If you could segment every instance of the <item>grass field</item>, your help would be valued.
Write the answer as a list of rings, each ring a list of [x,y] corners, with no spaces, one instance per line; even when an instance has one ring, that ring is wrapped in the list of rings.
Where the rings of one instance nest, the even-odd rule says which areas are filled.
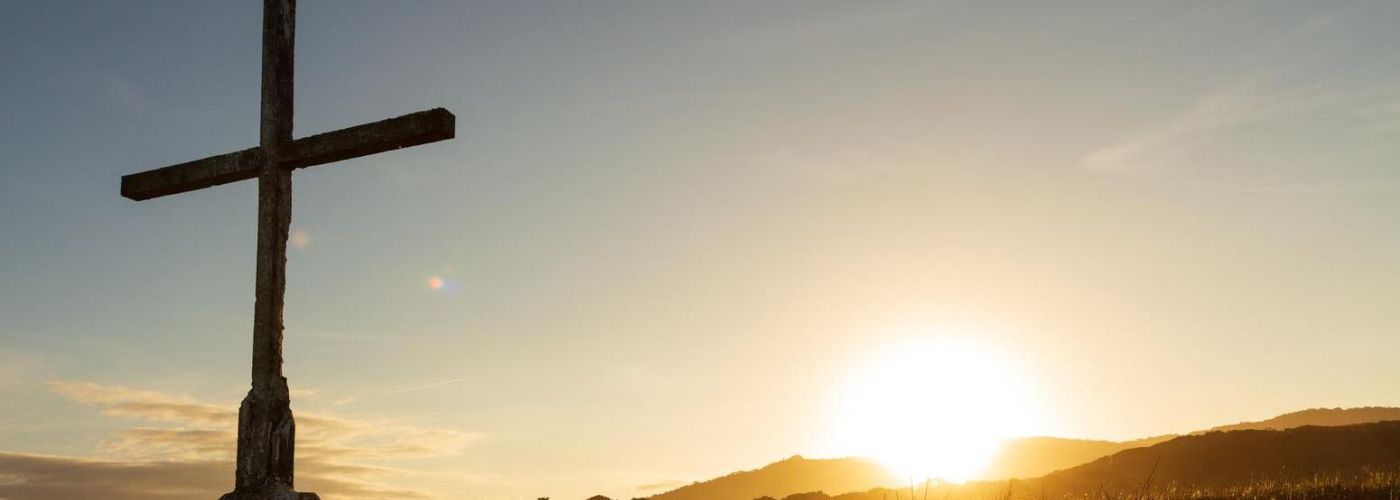
[[[1169,484],[1153,484],[1149,479],[1137,488],[1100,489],[1096,491],[1066,492],[1043,489],[1035,481],[985,482],[962,485],[933,485],[926,488],[924,484],[898,489],[876,489],[863,492],[846,493],[833,496],[822,492],[813,492],[790,495],[780,500],[1079,500],[1168,500],[1179,499],[1202,500],[1335,500],[1352,499],[1375,500],[1400,500],[1400,466],[1395,469],[1348,475],[1319,476],[1303,480],[1280,480],[1260,479],[1238,486],[1208,489]],[[768,496],[755,500],[768,500]]]

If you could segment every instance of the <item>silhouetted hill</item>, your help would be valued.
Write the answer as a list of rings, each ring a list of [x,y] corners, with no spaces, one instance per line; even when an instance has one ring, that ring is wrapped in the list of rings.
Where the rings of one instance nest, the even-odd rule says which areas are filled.
[[[655,500],[750,500],[763,496],[782,498],[795,494],[824,491],[832,493],[863,492],[906,484],[909,478],[897,478],[882,469],[878,463],[863,458],[813,459],[794,457],[756,470],[736,472],[716,479],[696,483],[651,497]],[[1079,466],[1088,465],[1095,460],[1139,448],[1175,442],[1178,436],[1168,435],[1123,442],[1042,437],[1010,439],[993,458],[984,472],[974,479],[987,480],[1036,478]],[[1400,408],[1369,407],[1348,409],[1313,409],[1290,413],[1259,422],[1246,422],[1199,432],[1187,437],[1205,436],[1220,430],[1251,429],[1288,429],[1304,426],[1334,426],[1400,419]],[[1139,480],[1146,475],[1146,471],[1139,473]]]
[[[751,500],[764,495],[779,498],[799,493],[819,491],[834,492],[862,491],[880,487],[896,486],[908,482],[909,478],[897,478],[874,461],[862,458],[812,459],[793,457],[756,470],[736,472],[716,479],[692,484],[654,496],[652,500]],[[1155,443],[1173,437],[1167,436],[1127,442],[1121,442],[1044,437],[1034,437],[1009,440],[991,461],[986,472],[978,477],[992,479],[1037,477],[1081,464],[1126,449]]]
[[[907,499],[984,500],[990,498],[1033,499],[1137,498],[1156,499],[1194,498],[1231,500],[1292,498],[1343,499],[1393,499],[1400,495],[1400,420],[1345,426],[1306,426],[1283,430],[1261,430],[1217,431],[1178,437],[1158,444],[1121,451],[1085,464],[1032,480],[969,483],[965,485],[935,484],[925,490],[923,485],[900,488],[879,488],[834,494],[811,491],[780,498],[784,500],[880,500]]]
[[[876,486],[896,484],[900,481],[878,464],[870,460],[854,458],[830,459],[807,459],[797,456],[754,470],[738,472],[707,481],[696,483],[651,497],[655,500],[750,500],[764,495],[781,497],[803,492],[823,490],[839,492],[863,490]]]
[[[1176,437],[1176,435],[1165,435],[1124,442],[1041,437],[1023,438],[1008,441],[990,463],[985,472],[976,479],[1033,478],[1078,465],[1124,450],[1161,443]],[[1305,426],[1340,426],[1387,421],[1400,420],[1400,408],[1386,407],[1362,407],[1358,408],[1318,408],[1289,413],[1258,422],[1247,422],[1217,427],[1192,434],[1200,434],[1216,431],[1249,430],[1282,430]]]
[[[737,472],[715,479],[695,483],[652,497],[653,500],[749,500],[762,496],[781,498],[799,493],[820,491],[833,492],[865,491],[873,488],[894,486],[907,483],[909,479],[896,477],[874,461],[862,458],[812,459],[793,457],[755,470]],[[984,477],[997,479],[1013,477],[1021,478],[1038,477],[1054,471],[1071,467],[1129,448],[1157,442],[1168,437],[1126,442],[1120,442],[1041,437],[1011,439],[992,460]]]
[[[1307,426],[1278,431],[1260,430],[1219,431],[1180,437],[1148,447],[1125,450],[1080,466],[1051,474],[1032,483],[1058,493],[1092,493],[1105,489],[1109,491],[1133,491],[1151,474],[1154,485],[1178,485],[1205,489],[1243,486],[1262,479],[1284,481],[1342,475],[1354,475],[1369,470],[1393,470],[1400,465],[1400,420],[1338,427]]]
[[[1203,432],[1218,431],[1249,430],[1282,430],[1309,425],[1316,426],[1341,426],[1388,421],[1400,420],[1400,408],[1388,407],[1362,407],[1358,408],[1323,408],[1309,409],[1285,414],[1262,421],[1241,423],[1216,427]]]
[[[1127,449],[1155,444],[1176,437],[1169,435],[1125,442],[1073,439],[1050,437],[1031,437],[1008,440],[991,460],[985,471],[978,475],[976,479],[1032,478],[1085,463]]]

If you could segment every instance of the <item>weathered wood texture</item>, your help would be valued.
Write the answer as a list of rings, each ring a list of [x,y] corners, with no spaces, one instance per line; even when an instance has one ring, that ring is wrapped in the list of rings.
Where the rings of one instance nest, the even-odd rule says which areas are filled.
[[[295,20],[296,0],[264,0],[264,15],[262,45],[260,145],[265,160],[259,171],[259,191],[253,358],[252,369],[254,389],[281,382],[281,351],[283,294],[285,287],[285,252],[291,216],[291,174],[277,165],[286,146],[292,141]]]
[[[263,13],[260,132],[259,144],[265,149],[291,141],[293,132],[294,90],[294,53],[296,0],[264,0]]]
[[[315,135],[293,141],[276,161],[283,168],[292,169],[305,168],[450,139],[455,136],[455,116],[446,109],[436,108],[402,116]],[[123,176],[121,180],[121,193],[123,197],[138,201],[191,191],[257,177],[263,166],[270,160],[259,146],[239,151]]]
[[[315,135],[294,141],[280,161],[283,168],[293,169],[310,167],[450,139],[455,136],[455,116],[444,108],[435,108],[402,116]]]
[[[311,498],[294,491],[295,422],[292,415],[286,379],[282,375],[283,306],[285,289],[286,247],[292,210],[291,171],[279,167],[278,161],[292,140],[295,21],[296,0],[264,0],[261,95],[260,146],[262,163],[258,172],[259,193],[251,388],[240,407],[234,495],[255,495],[267,498]]]

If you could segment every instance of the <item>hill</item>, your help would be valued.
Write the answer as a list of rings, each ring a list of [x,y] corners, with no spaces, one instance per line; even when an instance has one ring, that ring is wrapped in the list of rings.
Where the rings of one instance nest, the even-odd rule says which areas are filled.
[[[1049,437],[1022,438],[1009,441],[978,478],[982,480],[1037,477],[1078,465],[1121,451],[1160,443],[1178,437],[1174,435],[1165,435],[1125,442],[1069,439]],[[1306,426],[1341,426],[1388,421],[1400,421],[1400,408],[1388,407],[1362,407],[1358,408],[1317,408],[1288,413],[1264,420],[1220,426],[1191,434],[1240,430],[1283,430]]]
[[[1388,407],[1362,407],[1358,408],[1315,408],[1284,414],[1262,421],[1241,423],[1216,427],[1202,432],[1244,430],[1282,430],[1309,425],[1318,426],[1341,426],[1388,421],[1400,420],[1400,408]]]
[[[895,477],[876,462],[862,458],[808,459],[797,456],[754,470],[737,472],[707,481],[694,483],[650,498],[654,500],[750,500],[764,495],[780,498],[798,493],[815,491],[840,492],[862,491],[907,483],[910,479]],[[992,479],[1038,477],[1054,471],[1071,467],[1129,448],[1152,444],[1171,437],[1121,442],[1042,437],[1034,437],[1009,440],[991,461],[987,470],[981,477]]]
[[[1147,447],[1125,450],[1080,466],[1057,472],[1029,482],[1034,487],[1056,492],[1089,494],[1100,491],[1132,491],[1141,486],[1150,474],[1154,485],[1182,485],[1190,488],[1219,489],[1245,486],[1263,480],[1287,482],[1325,477],[1348,477],[1376,470],[1394,470],[1400,466],[1400,420],[1338,427],[1306,426],[1282,430],[1242,430],[1226,432],[1218,431],[1180,437]]]
[[[1170,439],[1176,436],[1161,436],[1125,442],[1074,439],[1050,437],[1031,437],[1008,440],[990,461],[985,471],[975,479],[992,480],[1015,478],[1032,478],[1085,463],[1127,449],[1150,445]]]
[[[1151,500],[1184,498],[1232,500],[1293,498],[1390,500],[1400,496],[1400,420],[1345,426],[1306,426],[1283,430],[1257,430],[1217,431],[1178,437],[1158,444],[1121,451],[1083,465],[1035,479],[1004,482],[975,482],[964,485],[938,484],[900,488],[880,488],[836,494],[812,491],[780,497],[784,500],[867,500],[922,499],[966,500],[996,498],[1027,500],[1105,498],[1142,498]]]
[[[782,497],[807,492],[858,492],[908,483],[908,478],[894,478],[873,461],[859,458],[811,459],[793,457],[755,470],[737,472],[707,481],[695,483],[651,497],[656,500],[749,500],[762,496]],[[993,458],[985,471],[977,479],[1035,478],[1089,463],[1097,459],[1136,448],[1161,444],[1178,436],[1168,435],[1123,442],[1043,437],[1032,437],[1009,440]],[[1400,419],[1400,408],[1367,407],[1346,409],[1310,409],[1286,414],[1266,420],[1218,427],[1192,434],[1199,435],[1228,430],[1289,429],[1304,426],[1338,426]]]
[[[819,490],[839,492],[865,490],[874,486],[897,484],[901,482],[881,466],[870,460],[854,458],[828,459],[807,459],[800,456],[795,456],[758,469],[734,473],[704,482],[699,482],[650,497],[654,500],[750,500],[764,495],[785,496],[802,492]]]

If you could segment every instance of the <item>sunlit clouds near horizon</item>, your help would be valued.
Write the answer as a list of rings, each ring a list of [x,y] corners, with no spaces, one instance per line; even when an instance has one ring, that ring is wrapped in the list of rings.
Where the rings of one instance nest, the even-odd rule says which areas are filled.
[[[119,422],[116,430],[101,437],[91,451],[80,456],[0,453],[0,466],[9,480],[0,483],[0,494],[17,498],[183,498],[219,495],[227,491],[232,468],[238,407],[235,402],[209,403],[188,396],[76,381],[52,381],[47,384],[58,395],[96,408],[102,415]],[[478,436],[461,430],[430,428],[386,422],[329,417],[312,412],[298,412],[297,484],[336,498],[357,499],[384,498],[427,498],[432,496],[411,480],[424,478],[423,473],[400,467],[382,465],[389,462],[455,455]]]

